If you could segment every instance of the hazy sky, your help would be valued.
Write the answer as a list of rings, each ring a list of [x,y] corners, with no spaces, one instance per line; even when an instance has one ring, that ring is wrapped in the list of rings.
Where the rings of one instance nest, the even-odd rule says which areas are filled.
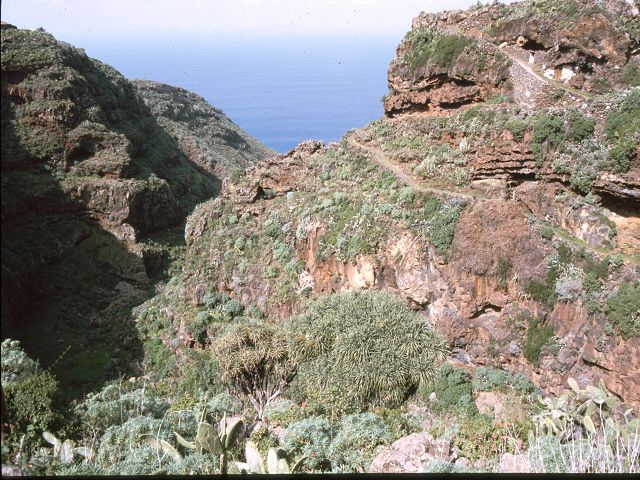
[[[465,8],[476,2],[471,0],[279,0],[3,0],[2,5],[2,19],[21,28],[32,28],[42,27],[60,38],[77,39],[85,36],[103,36],[117,34],[131,35],[136,34],[151,35],[175,33],[257,36],[320,35],[401,36],[409,29],[411,19],[422,11]]]

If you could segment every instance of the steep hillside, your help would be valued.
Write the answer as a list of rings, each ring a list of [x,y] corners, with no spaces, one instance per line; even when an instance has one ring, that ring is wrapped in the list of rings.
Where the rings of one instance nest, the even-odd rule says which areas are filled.
[[[219,291],[239,301],[246,309],[279,320],[304,310],[308,298],[359,288],[385,289],[406,298],[446,335],[456,357],[471,365],[494,365],[513,372],[524,372],[546,391],[561,392],[569,375],[586,384],[602,377],[610,390],[635,405],[640,404],[640,385],[634,380],[640,373],[637,294],[640,277],[640,123],[640,89],[633,87],[587,99],[562,90],[555,104],[519,102],[511,60],[496,47],[491,58],[482,53],[487,29],[533,8],[533,2],[506,7],[498,4],[471,11],[418,16],[390,68],[388,106],[400,96],[413,107],[387,109],[387,116],[345,136],[339,144],[304,143],[287,155],[276,156],[249,169],[240,182],[227,182],[220,197],[197,207],[186,225],[187,252],[179,289],[163,293],[164,312],[147,318],[164,326],[162,336],[169,345],[194,346],[193,321],[206,306],[205,297]],[[611,14],[598,10],[598,15],[621,39],[619,44],[608,44],[606,57],[634,66],[638,62],[636,43],[617,23],[610,22]],[[496,76],[489,87],[459,84],[456,71],[474,71],[465,58],[485,55],[483,75]],[[466,40],[456,61],[443,64],[430,55],[440,55],[453,23]],[[398,83],[412,38],[421,35],[427,23],[431,33],[411,48],[423,65],[419,72]],[[568,22],[548,3],[534,18],[534,22]],[[467,87],[483,93],[443,104],[445,89],[460,98]],[[413,82],[418,76],[448,81],[430,89]],[[566,55],[583,56],[584,49],[568,41],[562,48]],[[513,30],[513,39],[530,34],[529,24],[522,23],[523,30]],[[565,28],[579,28],[582,9]],[[397,83],[404,85],[406,95],[397,93]],[[626,313],[616,315],[618,301]],[[620,76],[611,85],[626,85]],[[611,67],[611,75],[622,70]]]
[[[112,68],[44,32],[2,28],[2,315],[3,335],[17,335],[47,366],[66,351],[59,368],[77,370],[76,382],[92,381],[121,370],[135,351],[135,332],[122,321],[122,314],[148,295],[149,275],[158,275],[180,248],[184,220],[196,204],[217,195],[223,177],[273,153],[235,126],[223,113],[207,104],[203,99],[180,89],[148,82],[131,83]],[[86,350],[85,337],[89,335],[96,350]],[[171,112],[166,107],[167,95],[173,103]]]
[[[143,302],[103,302],[94,324],[116,317],[119,330],[104,338],[138,354],[128,370],[116,362],[113,372],[133,372],[128,381],[110,382],[74,404],[57,435],[78,440],[92,459],[63,465],[41,450],[33,471],[92,474],[289,472],[293,465],[305,472],[449,473],[454,472],[639,472],[640,464],[640,116],[638,11],[631,0],[584,1],[530,0],[416,17],[389,68],[385,116],[329,145],[307,140],[285,155],[271,156],[222,181],[220,194],[197,205],[185,220],[185,257],[174,262],[169,282],[155,282],[156,295]],[[156,125],[148,133],[171,139],[181,156],[168,158],[163,168],[186,168],[194,162],[209,173],[232,168],[206,152],[201,131],[241,147],[234,158],[243,163],[245,143],[236,141],[232,126],[202,127],[198,98],[186,103],[189,93],[155,84],[135,82]],[[180,185],[186,175],[147,177],[156,165],[141,146],[114,182],[135,182],[167,211],[183,212],[191,205]],[[69,156],[32,156],[27,172],[35,178],[55,178],[55,193],[75,208],[68,185],[90,181],[72,161],[55,176],[31,173],[41,161],[54,173]],[[9,366],[26,364],[26,380],[43,374],[24,357],[17,344],[2,343]],[[64,234],[57,251],[80,252],[91,236]],[[101,218],[85,201],[83,209],[112,231],[122,231],[130,216]],[[140,242],[146,264],[160,262],[162,238]],[[131,229],[136,235],[161,226],[151,207]],[[143,281],[126,280],[116,287],[133,299]],[[48,200],[37,211],[45,216],[63,210]],[[6,382],[14,393],[26,383],[17,373]],[[48,257],[40,246],[31,264],[44,265]],[[36,148],[14,128],[22,148]],[[49,416],[38,423],[40,430],[56,424]],[[138,258],[114,253],[103,260]],[[23,103],[11,103],[17,119]],[[7,85],[7,96],[23,92]],[[18,450],[16,434],[10,451]]]

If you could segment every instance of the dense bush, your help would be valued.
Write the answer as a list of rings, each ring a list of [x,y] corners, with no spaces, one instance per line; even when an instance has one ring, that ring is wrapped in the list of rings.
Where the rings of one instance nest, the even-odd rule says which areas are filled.
[[[29,375],[37,373],[39,369],[38,363],[30,358],[22,349],[19,341],[7,338],[2,341],[1,347],[1,384],[5,386]]]
[[[383,291],[354,291],[349,293],[325,296],[312,303],[305,314],[293,318],[288,322],[289,340],[295,359],[299,363],[296,377],[292,383],[292,391],[298,398],[324,407],[329,411],[343,412],[363,410],[372,405],[397,406],[416,390],[420,380],[432,380],[439,365],[444,359],[447,348],[442,336],[430,326],[423,317],[411,311],[403,300]]]
[[[617,108],[612,109],[607,118],[605,126],[605,133],[609,141],[612,145],[610,152],[610,158],[615,167],[618,171],[625,172],[629,170],[631,160],[637,155],[638,137],[638,132],[640,132],[640,89],[631,89],[630,92]]]
[[[327,470],[331,467],[331,462],[329,453],[330,445],[334,436],[335,431],[331,423],[326,418],[320,417],[311,417],[289,425],[283,439],[282,446],[286,451],[294,453],[296,455],[306,455],[305,464],[309,469],[322,471]]]
[[[447,363],[443,365],[438,374],[434,383],[434,390],[436,394],[436,408],[442,411],[458,410],[467,413],[473,414],[477,413],[477,408],[474,402],[471,379],[470,375],[463,369],[456,368]]]
[[[537,164],[541,165],[544,158],[545,151],[550,148],[556,148],[563,144],[565,132],[563,118],[549,113],[542,113],[535,116],[533,120],[533,143],[532,147],[537,159]]]
[[[418,68],[427,64],[446,69],[450,68],[459,56],[463,53],[465,49],[471,42],[467,37],[457,34],[450,34],[429,29],[424,28],[411,30],[407,35],[404,42],[408,42],[410,47],[404,57],[404,61],[414,68]]]
[[[574,142],[578,143],[592,136],[595,130],[595,121],[582,115],[578,110],[570,110],[567,115],[569,134],[569,138]]]
[[[370,412],[343,416],[340,422],[338,431],[331,445],[330,454],[333,466],[341,471],[364,472],[371,462],[375,454],[375,449],[378,445],[389,444],[392,440],[392,434],[390,428],[382,418]]]
[[[527,129],[527,123],[522,119],[518,117],[512,117],[505,123],[505,127],[512,135],[514,139],[521,142],[524,138],[525,133]]]
[[[98,392],[88,394],[84,401],[75,407],[75,413],[81,421],[95,431],[101,432],[114,425],[120,425],[137,416],[146,415],[155,418],[161,418],[169,406],[167,402],[157,397],[150,391],[142,389],[129,390],[126,384],[111,383]]]
[[[478,368],[475,372],[473,380],[473,390],[478,392],[487,391],[501,391],[505,392],[513,390],[523,394],[529,394],[535,391],[535,385],[528,379],[526,375],[519,373],[514,374],[491,366],[483,366]]]
[[[640,337],[640,283],[628,283],[624,282],[620,286],[617,292],[608,299],[606,305],[606,312],[608,320],[611,324],[617,326],[621,336],[626,339],[633,337]]]
[[[39,364],[27,356],[17,340],[4,339],[1,346],[2,387],[9,424],[12,426],[12,435],[21,435],[28,430],[37,436],[41,431],[46,430],[58,419],[59,415],[54,406],[58,384],[56,379],[50,372],[41,370]]]
[[[450,246],[453,241],[457,223],[462,210],[462,205],[458,203],[453,202],[442,204],[428,222],[428,232],[431,243],[436,247],[438,254],[446,258]]]

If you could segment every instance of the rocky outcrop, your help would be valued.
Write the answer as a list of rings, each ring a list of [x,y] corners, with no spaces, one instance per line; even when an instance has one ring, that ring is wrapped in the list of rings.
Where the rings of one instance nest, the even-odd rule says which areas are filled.
[[[424,13],[414,19],[411,31],[400,45],[389,70],[389,92],[384,102],[386,114],[392,116],[402,112],[423,111],[436,111],[484,101],[498,94],[514,95],[518,102],[529,108],[558,102],[552,96],[558,85],[566,85],[595,93],[610,92],[616,88],[636,85],[640,60],[635,29],[628,27],[638,20],[630,6],[620,0],[602,4],[594,2],[520,2],[509,5],[495,4],[466,11],[452,11],[432,14]],[[526,65],[529,72],[520,69],[518,62]],[[535,75],[553,82],[539,81]],[[528,86],[532,79],[540,85]],[[544,87],[541,96],[538,87]]]
[[[388,76],[389,92],[384,100],[385,114],[394,115],[402,112],[423,111],[437,111],[486,100],[493,95],[511,91],[508,80],[509,60],[492,45],[479,43],[471,38],[459,34],[439,33],[427,26],[412,31],[398,48],[397,55],[389,69]],[[429,51],[425,43],[433,44],[433,51]]]
[[[389,446],[384,448],[374,459],[368,470],[369,473],[422,473],[424,465],[435,460],[448,461],[450,454],[450,445],[448,441],[441,439],[435,440],[432,435],[427,432],[419,432],[399,439]]]

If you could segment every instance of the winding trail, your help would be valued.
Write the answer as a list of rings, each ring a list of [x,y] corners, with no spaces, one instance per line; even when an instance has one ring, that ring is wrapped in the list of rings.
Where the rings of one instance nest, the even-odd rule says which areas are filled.
[[[489,198],[479,194],[465,193],[427,186],[414,176],[405,171],[401,166],[391,161],[380,149],[363,144],[357,141],[353,136],[349,136],[346,141],[353,147],[359,150],[366,152],[368,158],[372,160],[384,169],[392,171],[401,182],[409,186],[413,189],[424,193],[428,193],[446,196],[454,198],[465,198],[470,200],[478,198]]]

